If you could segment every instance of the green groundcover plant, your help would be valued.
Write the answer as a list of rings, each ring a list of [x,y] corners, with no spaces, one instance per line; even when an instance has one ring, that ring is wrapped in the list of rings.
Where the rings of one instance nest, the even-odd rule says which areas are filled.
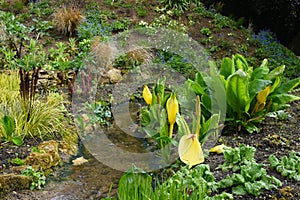
[[[266,169],[262,168],[265,166],[262,164],[256,163],[254,156],[256,149],[253,147],[246,145],[242,144],[238,147],[234,148],[228,148],[223,152],[226,162],[218,166],[219,170],[220,168],[224,171],[232,170],[232,175],[227,175],[226,178],[218,182],[215,186],[219,189],[231,187],[232,189],[232,193],[236,195],[240,195],[251,194],[257,196],[261,194],[265,189],[268,190],[275,189],[283,184],[278,179],[273,176],[268,176]]]
[[[222,171],[226,171],[231,170],[235,172],[236,171],[241,169],[241,167],[249,162],[251,162],[255,161],[254,157],[256,150],[255,148],[247,145],[242,144],[238,147],[234,148],[229,148],[225,149],[223,153],[225,160],[225,162],[221,165],[218,166],[217,169],[222,169]]]
[[[282,176],[287,177],[290,179],[293,179],[297,181],[300,181],[300,153],[292,151],[293,152],[290,152],[289,156],[284,156],[279,160],[275,155],[271,155],[269,156],[270,166],[273,170],[274,169],[282,175]]]
[[[266,169],[263,168],[263,164],[259,164],[255,162],[249,162],[245,165],[241,166],[240,171],[240,173],[233,173],[231,176],[227,175],[226,178],[217,183],[217,187],[220,188],[226,188],[231,187],[232,189],[232,193],[236,195],[240,195],[251,194],[255,196],[257,196],[261,194],[262,193],[264,189],[269,190],[274,189],[282,185],[282,184],[278,179],[273,176],[271,176],[267,175]]]
[[[214,174],[210,170],[209,164],[201,164],[191,168],[187,166],[180,167],[177,171],[169,170],[172,174],[165,179],[161,180],[163,178],[156,178],[157,182],[153,180],[151,175],[137,168],[133,167],[121,177],[118,188],[118,198],[122,200],[143,200],[149,199],[156,200],[165,199],[184,200],[188,199],[192,200],[197,199],[215,199],[234,199],[234,195],[244,195],[248,194],[258,196],[265,190],[271,190],[279,187],[283,184],[278,179],[273,176],[268,175],[264,165],[256,162],[254,158],[255,148],[247,145],[243,144],[235,148],[226,148],[223,154],[226,161],[218,167],[228,172],[225,178],[217,182],[215,180]],[[232,194],[223,191],[228,189],[231,189]]]
[[[118,198],[122,200],[144,200],[148,199],[157,200],[163,199],[182,200],[186,200],[203,199],[207,200],[211,199],[215,200],[228,199],[233,199],[232,195],[224,192],[220,194],[214,196],[210,196],[210,195],[214,188],[215,183],[213,174],[210,170],[209,165],[205,164],[201,164],[189,170],[187,166],[181,168],[171,176],[165,181],[161,183],[156,182],[154,188],[152,186],[153,181],[151,176],[141,170],[134,167],[124,174],[120,180],[118,188]]]
[[[40,190],[46,183],[46,177],[42,171],[36,171],[31,165],[21,172],[23,174],[21,175],[27,176],[32,178],[32,181],[30,187],[31,190],[38,189]]]

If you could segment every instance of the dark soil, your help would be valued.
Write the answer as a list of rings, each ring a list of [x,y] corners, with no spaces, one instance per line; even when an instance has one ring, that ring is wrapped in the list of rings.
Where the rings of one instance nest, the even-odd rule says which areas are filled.
[[[231,147],[237,147],[241,144],[246,144],[256,148],[255,158],[257,163],[263,163],[268,174],[277,178],[283,183],[282,187],[268,191],[266,190],[258,198],[250,195],[239,196],[235,196],[234,199],[294,199],[300,199],[300,183],[296,181],[285,178],[269,167],[269,162],[268,157],[272,154],[279,158],[285,155],[288,156],[291,151],[300,152],[300,130],[298,126],[300,119],[299,110],[300,112],[300,101],[296,102],[293,102],[287,111],[289,115],[288,119],[284,120],[277,120],[273,118],[267,117],[266,118],[261,125],[261,129],[260,133],[248,134],[250,133],[242,132],[238,133],[224,129],[220,138],[221,143]],[[217,181],[225,178],[226,174],[219,170],[215,170],[216,167],[224,162],[223,155],[216,155],[210,154],[205,163],[209,164]]]
[[[29,139],[24,139],[24,143],[20,146],[19,147],[11,144],[12,143],[6,142],[1,142],[0,145],[0,159],[1,157],[0,164],[0,173],[3,172],[8,172],[13,165],[14,164],[10,161],[16,158],[24,159],[29,155],[32,150],[32,147],[37,147],[40,142],[40,140],[32,139],[33,138]]]

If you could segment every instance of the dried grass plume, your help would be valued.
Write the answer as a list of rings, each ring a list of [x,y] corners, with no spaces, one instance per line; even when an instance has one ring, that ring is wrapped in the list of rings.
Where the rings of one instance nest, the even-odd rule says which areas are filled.
[[[78,28],[80,23],[83,21],[84,17],[84,16],[81,10],[77,8],[70,6],[69,7],[63,6],[63,7],[56,9],[52,16],[53,18],[53,23],[55,28],[60,32],[67,35],[71,36],[75,34]]]

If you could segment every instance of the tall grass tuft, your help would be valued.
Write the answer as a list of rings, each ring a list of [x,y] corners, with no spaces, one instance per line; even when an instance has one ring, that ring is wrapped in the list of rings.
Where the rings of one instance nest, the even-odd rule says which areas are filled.
[[[56,9],[52,16],[53,16],[53,20],[54,26],[58,31],[70,36],[74,35],[77,30],[77,29],[84,18],[83,14],[80,9],[70,6],[63,6],[63,7]]]
[[[8,71],[5,73],[0,73],[0,103],[3,104],[10,104],[10,102],[11,102],[19,96],[19,90],[20,80],[19,76],[18,71],[15,71],[11,70],[13,71]]]
[[[31,137],[38,137],[43,140],[53,138],[62,138],[67,135],[70,135],[72,129],[65,117],[65,113],[63,105],[64,101],[63,97],[56,93],[50,93],[44,97],[36,97],[33,102],[28,101],[22,98],[19,91],[19,76],[17,72],[11,72],[10,74],[4,73],[0,75],[0,117],[1,119],[4,115],[8,115],[14,119],[15,123],[15,129],[14,136],[21,136],[22,138]],[[1,132],[4,130],[3,127],[0,127],[0,136],[5,135]]]

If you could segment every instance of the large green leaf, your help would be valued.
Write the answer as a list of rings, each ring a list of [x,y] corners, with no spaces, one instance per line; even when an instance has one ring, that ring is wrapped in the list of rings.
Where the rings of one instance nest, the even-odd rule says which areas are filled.
[[[300,77],[292,80],[290,80],[282,84],[278,87],[275,89],[273,93],[276,94],[282,94],[287,93],[296,87],[300,84]]]
[[[284,64],[283,66],[278,67],[273,70],[268,74],[265,76],[265,79],[270,80],[272,80],[276,78],[277,77],[282,76],[283,73],[285,69],[285,68]]]
[[[204,88],[198,83],[195,81],[193,81],[189,79],[188,78],[187,83],[194,91],[196,95],[206,94],[205,93]]]
[[[256,94],[264,89],[270,84],[273,82],[269,80],[257,79],[255,79],[249,83],[249,94],[251,101],[255,96]]]
[[[8,137],[9,140],[10,136],[11,138],[15,129],[15,121],[11,116],[5,115],[2,119],[3,126],[7,137]]]
[[[235,70],[232,61],[233,60],[227,57],[225,57],[224,59],[223,57],[222,64],[220,70],[220,75],[224,76],[225,79],[229,78],[227,77],[234,73]]]
[[[196,84],[197,83],[201,86],[205,88],[206,86],[206,82],[205,84],[204,77],[208,76],[206,75],[208,74],[198,72],[197,74],[196,72],[195,79]]]
[[[177,114],[176,122],[178,127],[178,138],[180,138],[184,135],[187,135],[191,133],[190,130],[190,129],[187,124],[185,120],[182,115]]]
[[[226,89],[226,97],[227,103],[234,111],[238,113],[239,117],[243,112],[247,112],[249,108],[250,104],[250,99],[248,91],[248,79],[247,75],[244,71],[240,70],[239,70],[235,72],[235,73],[228,77],[228,79]]]
[[[222,81],[221,77],[217,71],[216,67],[214,65],[210,65],[210,75],[212,75],[208,78],[205,78],[205,82],[207,83],[209,90],[210,96],[212,103],[210,104],[214,107],[211,108],[213,114],[220,113],[220,111],[223,116],[221,117],[225,117],[226,113],[226,94],[223,79]]]
[[[283,105],[290,102],[297,100],[300,100],[300,97],[298,96],[287,94],[276,94],[274,95],[270,95],[267,99],[267,100],[271,100],[272,98],[272,102],[275,103]]]
[[[248,72],[248,64],[246,60],[243,56],[239,54],[235,54],[234,56],[233,54],[233,61],[235,65],[236,69],[240,69],[244,71]]]
[[[265,65],[261,65],[261,66],[257,68],[252,72],[251,76],[251,80],[258,79],[264,79],[264,78],[269,72],[269,68]]]

